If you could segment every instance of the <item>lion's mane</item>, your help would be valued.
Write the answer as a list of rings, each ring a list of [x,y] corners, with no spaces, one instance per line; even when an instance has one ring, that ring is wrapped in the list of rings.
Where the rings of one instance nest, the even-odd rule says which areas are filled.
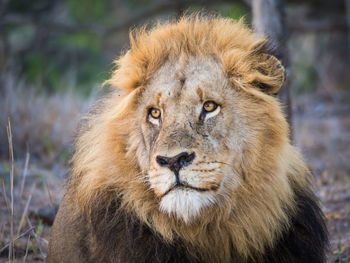
[[[92,259],[108,258],[110,251],[117,251],[110,259],[127,261],[130,253],[141,262],[147,260],[145,256],[156,248],[159,261],[172,259],[173,254],[163,255],[161,250],[172,248],[178,255],[191,261],[226,262],[275,260],[292,257],[287,247],[292,245],[295,250],[301,249],[298,237],[288,245],[280,242],[291,229],[301,226],[303,234],[307,236],[314,230],[313,248],[308,253],[323,257],[326,237],[322,216],[311,190],[310,174],[297,151],[290,144],[288,138],[288,127],[277,101],[272,95],[278,91],[284,80],[283,69],[274,57],[260,58],[266,55],[266,39],[257,36],[240,21],[213,17],[209,18],[196,15],[182,18],[177,23],[158,24],[150,30],[143,28],[130,33],[130,50],[115,61],[116,69],[107,84],[116,87],[109,96],[98,103],[91,114],[87,116],[78,138],[72,164],[73,168],[66,197],[69,210],[83,223],[89,225],[85,240]],[[259,115],[264,110],[271,118],[266,118],[269,134],[256,140],[252,145],[258,147],[249,149],[240,160],[239,171],[245,178],[244,184],[233,194],[234,200],[223,200],[209,213],[203,210],[200,219],[189,225],[159,211],[158,200],[142,178],[143,174],[139,164],[138,146],[142,139],[137,128],[138,117],[135,110],[142,89],[166,60],[174,60],[181,56],[215,56],[222,65],[226,77],[235,86],[261,102],[262,108],[248,109],[246,114]],[[143,240],[142,235],[153,235],[152,240]],[[316,222],[308,222],[309,212]],[[265,149],[259,148],[263,137]],[[277,256],[275,249],[280,249]],[[159,242],[164,245],[156,247]],[[123,236],[117,233],[128,233]]]

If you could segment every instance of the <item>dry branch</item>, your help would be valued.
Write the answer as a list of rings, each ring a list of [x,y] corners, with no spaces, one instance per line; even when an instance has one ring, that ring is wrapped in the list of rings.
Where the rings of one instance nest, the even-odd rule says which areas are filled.
[[[11,167],[10,173],[11,191],[11,196],[10,225],[10,238],[11,240],[9,250],[9,262],[11,262],[11,258],[13,262],[15,262],[14,241],[14,228],[13,224],[14,218],[14,164],[13,149],[12,134],[11,127],[10,118],[8,118],[8,122],[7,131],[9,147],[9,155]]]
[[[24,222],[24,220],[27,215],[27,214],[29,207],[32,197],[33,192],[36,185],[36,183],[33,183],[31,188],[29,197],[28,198],[23,212],[22,215],[18,229],[17,233],[20,233],[22,227]]]
[[[26,178],[28,170],[28,167],[30,156],[28,149],[27,150],[25,164],[22,176],[22,179],[20,188],[20,192],[19,197],[22,198],[22,196],[24,188]]]
[[[33,231],[34,228],[32,227],[30,228],[15,238],[13,241],[15,241],[21,238],[30,232]],[[0,254],[8,247],[10,246],[11,249],[11,243],[13,242],[10,242],[12,241],[8,242],[5,246],[0,249]]]
[[[26,263],[27,256],[28,254],[29,244],[31,237],[31,236],[29,233],[26,247],[25,255],[23,261],[25,263]]]
[[[2,189],[3,187],[2,194],[3,192],[3,197],[5,201],[6,206],[9,213],[10,213],[9,201],[8,200],[6,192],[5,185],[3,180],[1,180],[2,184]]]
[[[40,242],[37,235],[36,234],[30,220],[28,216],[26,216],[26,221],[27,219],[28,224],[32,230],[31,229],[32,235],[33,235],[36,242],[38,248],[40,252],[40,253],[44,259],[46,258],[44,253],[43,252],[41,248]]]

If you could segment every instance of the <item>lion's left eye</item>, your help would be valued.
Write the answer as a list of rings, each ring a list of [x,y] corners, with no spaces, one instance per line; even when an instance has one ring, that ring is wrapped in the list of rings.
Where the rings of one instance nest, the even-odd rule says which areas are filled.
[[[155,119],[159,119],[161,115],[161,111],[159,109],[155,108],[151,108],[149,111],[149,115],[153,118]]]
[[[218,103],[217,105],[214,101],[206,101],[203,105],[203,107],[204,111],[208,113],[209,112],[213,112],[218,107]]]

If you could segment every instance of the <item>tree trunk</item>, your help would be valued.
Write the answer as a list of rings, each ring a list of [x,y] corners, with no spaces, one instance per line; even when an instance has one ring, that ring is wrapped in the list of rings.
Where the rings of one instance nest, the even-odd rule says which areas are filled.
[[[348,34],[348,56],[350,62],[350,0],[345,0],[346,8],[346,15]]]
[[[276,46],[276,53],[277,57],[281,60],[286,70],[286,80],[284,85],[278,95],[279,99],[286,107],[286,111],[287,119],[291,127],[292,132],[292,109],[290,93],[289,66],[289,60],[287,46],[287,32],[285,14],[285,0],[251,0],[253,19],[253,24],[254,28],[258,34],[263,35],[268,37],[272,44]]]

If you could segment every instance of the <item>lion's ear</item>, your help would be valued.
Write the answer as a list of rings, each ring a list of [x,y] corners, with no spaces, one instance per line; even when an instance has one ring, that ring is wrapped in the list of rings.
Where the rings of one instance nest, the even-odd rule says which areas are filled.
[[[254,84],[264,92],[270,95],[274,95],[278,93],[284,82],[285,78],[285,70],[281,62],[275,57],[271,55],[266,54],[262,54],[259,60],[257,69],[259,73],[257,78]]]

